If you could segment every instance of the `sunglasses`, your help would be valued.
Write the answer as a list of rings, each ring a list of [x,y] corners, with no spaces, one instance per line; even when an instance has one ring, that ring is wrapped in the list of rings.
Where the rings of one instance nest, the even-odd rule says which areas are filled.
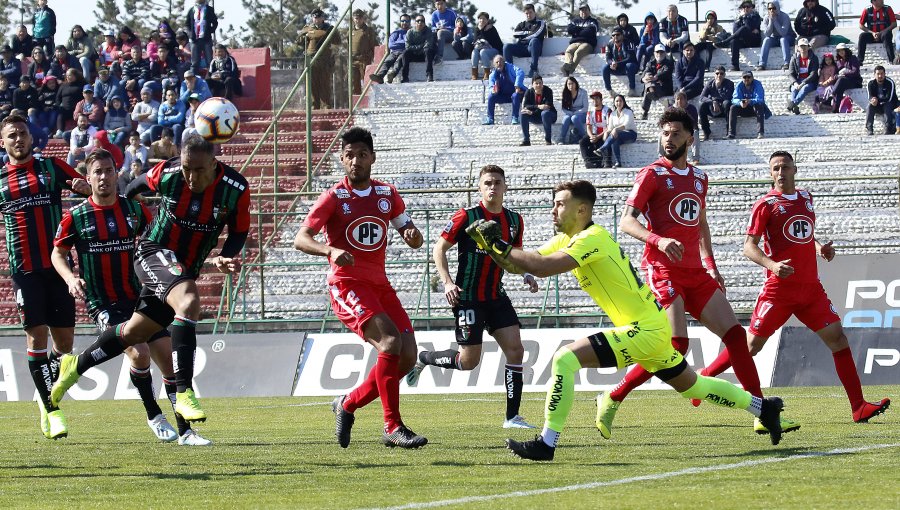
[[[416,23],[423,23],[426,21],[423,19],[418,19],[417,18]]]
[[[402,24],[406,24],[410,23],[410,20],[406,19],[408,20],[400,20],[401,25]]]

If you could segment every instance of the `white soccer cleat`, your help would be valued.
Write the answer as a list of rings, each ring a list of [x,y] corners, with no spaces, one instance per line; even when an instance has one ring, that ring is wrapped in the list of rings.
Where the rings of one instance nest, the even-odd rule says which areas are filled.
[[[158,439],[164,442],[171,442],[178,439],[178,435],[176,431],[173,427],[167,420],[164,414],[160,414],[152,419],[147,420],[148,425]]]
[[[408,386],[413,387],[417,385],[419,378],[422,372],[426,367],[426,365],[420,361],[417,360],[413,368],[406,374],[405,378]]]
[[[186,446],[207,446],[212,445],[212,441],[204,438],[196,432],[189,428],[184,434],[178,438],[178,444]]]
[[[510,419],[505,420],[503,424],[503,429],[535,429],[536,427],[529,424],[521,415],[517,415]]]

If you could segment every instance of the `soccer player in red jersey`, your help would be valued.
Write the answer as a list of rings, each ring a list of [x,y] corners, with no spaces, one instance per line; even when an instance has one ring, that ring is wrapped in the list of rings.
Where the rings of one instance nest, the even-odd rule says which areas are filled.
[[[152,219],[149,209],[139,202],[116,194],[117,169],[111,152],[97,148],[86,157],[87,177],[93,191],[88,199],[65,212],[54,240],[55,247],[51,259],[56,270],[67,283],[70,295],[86,302],[89,313],[101,332],[128,320],[134,310],[140,287],[133,265],[136,241]],[[130,379],[137,390],[147,414],[147,423],[157,438],[168,443],[181,437],[168,421],[157,403],[153,387],[150,367],[151,357],[162,373],[164,386],[173,406],[176,391],[172,362],[170,333],[162,328],[147,343],[131,346],[124,351],[131,361]],[[70,252],[74,247],[78,256],[79,276],[75,275],[70,264]],[[179,429],[186,433],[190,426],[177,414]],[[199,437],[191,433],[192,444]]]
[[[73,345],[75,316],[75,304],[64,282],[53,268],[50,257],[54,234],[62,215],[61,195],[63,189],[69,189],[83,195],[90,194],[90,187],[73,168],[61,160],[32,155],[32,141],[26,118],[10,114],[0,124],[0,137],[10,161],[0,169],[0,211],[4,219],[6,246],[8,252],[12,283],[27,344],[28,367],[38,392],[41,430],[45,437],[56,439],[67,436],[68,430],[64,415],[50,399],[51,386],[58,370],[58,356],[71,351]],[[52,336],[53,352],[48,356],[48,341]]]
[[[415,249],[421,247],[424,239],[405,210],[405,205],[395,187],[371,178],[371,168],[376,159],[371,132],[355,126],[342,135],[341,161],[347,176],[322,194],[309,212],[294,241],[295,248],[308,254],[327,257],[330,263],[327,282],[333,310],[344,325],[378,350],[377,361],[364,382],[348,395],[337,397],[332,404],[336,419],[336,436],[341,447],[348,448],[356,411],[380,396],[383,408],[385,425],[382,441],[388,447],[417,448],[427,444],[427,438],[416,434],[402,423],[399,408],[399,381],[414,365],[416,358],[416,343],[411,323],[386,275],[385,258],[389,225],[397,229],[406,244]],[[325,244],[313,238],[324,228]]]
[[[219,272],[229,274],[236,270],[238,256],[248,236],[250,220],[250,190],[246,180],[239,172],[215,159],[215,145],[196,135],[183,142],[180,156],[160,163],[130,183],[125,195],[130,198],[146,191],[158,192],[161,200],[156,217],[139,242],[135,256],[135,269],[142,286],[134,311],[127,322],[103,331],[95,342],[78,356],[62,356],[59,376],[51,391],[51,400],[58,403],[67,391],[87,369],[117,357],[128,346],[146,342],[162,329],[171,324],[172,358],[176,389],[175,412],[188,422],[203,422],[207,417],[193,390],[194,359],[197,346],[196,325],[200,315],[200,297],[196,282],[205,260],[218,243],[221,232],[228,226],[228,234],[218,255],[211,260]]]
[[[816,256],[831,262],[836,253],[830,241],[822,245],[815,237],[815,215],[812,196],[808,191],[796,188],[795,179],[797,169],[791,153],[777,150],[770,157],[769,164],[774,188],[754,204],[743,252],[749,259],[766,269],[767,278],[756,302],[749,329],[749,351],[754,355],[760,351],[769,337],[793,315],[818,335],[832,352],[836,371],[850,401],[853,420],[860,423],[884,412],[890,406],[890,399],[886,398],[875,404],[865,401],[851,350],[840,321],[818,277]],[[714,376],[723,372],[731,365],[727,350],[723,351],[711,365],[701,372],[705,375]],[[764,243],[764,250],[759,248],[761,238]]]
[[[521,339],[519,318],[502,284],[504,269],[496,262],[466,234],[466,228],[478,220],[492,220],[498,223],[503,234],[502,240],[515,247],[522,247],[524,224],[522,215],[502,205],[507,187],[504,170],[497,165],[487,165],[480,170],[478,187],[482,197],[477,205],[457,210],[434,245],[433,256],[437,270],[444,285],[445,296],[452,309],[456,324],[456,340],[460,350],[425,351],[419,352],[417,364],[407,376],[407,384],[415,385],[422,370],[428,365],[457,370],[473,370],[481,361],[483,335],[485,328],[494,337],[505,356],[506,413],[503,428],[534,428],[519,414],[523,385],[523,367],[524,349]],[[455,282],[450,276],[447,251],[458,242],[458,270]],[[538,291],[538,284],[533,275],[525,273],[523,281],[533,293]]]
[[[685,310],[722,340],[733,361],[736,375],[745,390],[758,397],[763,397],[757,371],[747,347],[746,336],[724,294],[724,280],[716,268],[706,214],[707,174],[687,162],[687,150],[693,142],[693,120],[683,109],[673,108],[665,111],[658,122],[664,156],[639,172],[620,221],[621,231],[645,243],[641,265],[647,282],[661,305],[665,308],[673,331],[672,345],[682,354],[686,353],[689,345]],[[598,396],[597,426],[604,438],[610,438],[613,419],[620,404],[631,391],[651,378],[652,374],[636,365],[615,388]],[[637,219],[643,214],[647,220],[647,227]],[[783,424],[783,431],[796,430]]]

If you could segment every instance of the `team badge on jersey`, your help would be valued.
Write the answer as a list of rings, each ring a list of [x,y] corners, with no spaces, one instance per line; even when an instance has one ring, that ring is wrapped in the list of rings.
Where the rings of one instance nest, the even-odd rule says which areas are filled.
[[[807,200],[805,203],[805,205],[808,211],[813,212],[814,212],[814,208],[812,202]]]
[[[695,189],[698,193],[702,193],[703,187],[703,186],[700,180],[695,180],[694,185]]]
[[[350,245],[359,250],[364,251],[375,251],[381,248],[386,241],[387,233],[387,225],[382,219],[374,216],[363,216],[353,221],[347,225],[345,234],[346,238]]]
[[[795,215],[785,222],[783,231],[785,238],[794,243],[803,244],[810,242],[813,238],[813,234],[814,226],[812,220],[808,217],[801,215]]]
[[[221,222],[227,216],[229,211],[227,207],[213,206],[213,216],[215,220]]]
[[[117,226],[114,220],[110,220],[107,224],[108,228],[110,232],[116,232],[117,230]]]
[[[377,204],[378,208],[381,212],[386,214],[386,213],[390,212],[391,208],[391,204],[389,200],[385,198],[382,198],[378,200]]]
[[[126,222],[128,223],[129,229],[134,230],[138,224],[138,220],[134,214],[128,214],[126,217]]]
[[[200,206],[200,202],[195,200],[191,202],[190,206],[191,212],[195,214],[199,212]]]
[[[350,205],[347,203],[342,203],[342,208],[343,214],[347,215],[351,214],[351,212]]]
[[[692,193],[683,193],[676,196],[670,203],[669,210],[671,217],[678,223],[683,225],[692,227],[698,225],[701,211],[701,202],[698,196]]]
[[[665,182],[666,185],[668,189],[674,189],[674,185],[672,180],[671,178],[667,178]]]

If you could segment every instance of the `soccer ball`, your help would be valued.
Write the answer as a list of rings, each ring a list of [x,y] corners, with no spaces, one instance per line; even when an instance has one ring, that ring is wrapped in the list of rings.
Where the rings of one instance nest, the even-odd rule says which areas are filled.
[[[197,108],[195,114],[195,128],[200,136],[212,143],[224,143],[230,140],[238,131],[240,114],[235,105],[228,100],[220,97],[212,97],[202,102]]]

